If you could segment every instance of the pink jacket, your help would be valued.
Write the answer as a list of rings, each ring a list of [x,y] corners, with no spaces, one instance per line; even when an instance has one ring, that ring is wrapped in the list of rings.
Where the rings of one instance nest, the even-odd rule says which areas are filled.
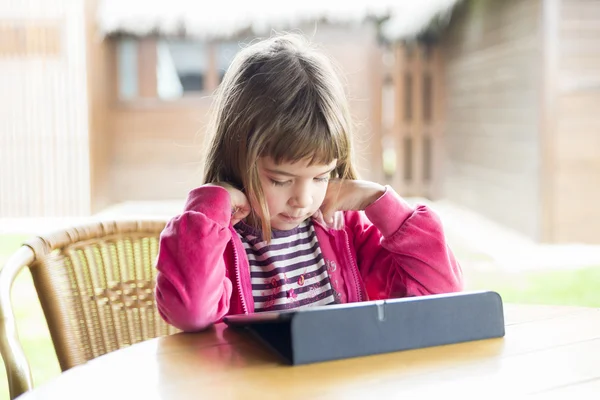
[[[462,291],[462,272],[446,242],[440,220],[428,207],[420,205],[413,209],[390,187],[386,187],[386,193],[363,211],[337,212],[333,224],[327,226],[322,217],[313,219],[316,233],[324,260],[329,265],[335,266],[332,279],[336,281],[344,302],[351,302]],[[170,324],[185,331],[197,331],[219,321],[226,315],[254,312],[249,263],[242,243],[230,222],[230,201],[228,192],[221,187],[206,185],[190,191],[183,213],[170,221],[161,234],[157,265],[156,300],[159,313]]]

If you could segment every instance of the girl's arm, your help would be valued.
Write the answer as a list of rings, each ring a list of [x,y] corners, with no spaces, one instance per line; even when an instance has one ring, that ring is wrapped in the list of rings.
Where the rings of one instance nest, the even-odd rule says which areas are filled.
[[[229,228],[231,214],[230,198],[227,190],[218,186],[206,185],[191,191],[182,214],[172,219],[161,233],[157,263],[156,299],[158,311],[164,320],[174,326],[185,331],[193,331],[200,330],[220,320],[229,311],[232,288],[232,283],[228,275],[224,259],[225,250],[232,237]]]
[[[463,290],[462,270],[447,244],[440,219],[432,210],[422,204],[413,209],[388,185],[384,194],[362,212],[346,212],[346,225],[353,240],[360,272],[370,298],[376,299],[445,293]]]

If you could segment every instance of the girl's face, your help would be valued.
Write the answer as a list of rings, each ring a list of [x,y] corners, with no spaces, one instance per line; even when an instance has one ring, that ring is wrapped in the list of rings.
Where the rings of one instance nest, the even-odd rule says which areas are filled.
[[[302,222],[313,215],[320,207],[324,199],[327,190],[330,173],[336,166],[337,160],[333,160],[329,165],[308,165],[308,161],[304,160],[293,163],[285,163],[277,164],[269,157],[261,157],[258,162],[258,172],[262,188],[269,210],[271,228],[279,230],[289,230],[295,228]]]

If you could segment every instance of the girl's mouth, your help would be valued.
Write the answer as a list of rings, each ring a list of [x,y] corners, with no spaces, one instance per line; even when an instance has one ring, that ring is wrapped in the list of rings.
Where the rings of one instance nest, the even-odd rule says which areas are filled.
[[[288,221],[291,222],[300,222],[302,221],[307,217],[303,215],[302,216],[298,216],[296,217],[285,214],[282,214],[283,218]]]

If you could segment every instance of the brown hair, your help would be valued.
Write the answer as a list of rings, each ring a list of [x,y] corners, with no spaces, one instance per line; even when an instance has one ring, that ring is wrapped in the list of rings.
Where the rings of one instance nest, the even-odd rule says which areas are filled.
[[[207,152],[204,182],[228,182],[241,190],[247,195],[254,212],[254,221],[259,220],[264,240],[270,241],[271,229],[269,222],[269,213],[260,183],[257,164],[259,158],[269,156],[277,163],[309,160],[309,164],[328,164],[337,159],[337,164],[331,178],[356,179],[356,173],[352,163],[351,120],[344,88],[331,62],[321,53],[313,49],[305,39],[298,35],[285,34],[276,36],[256,43],[240,51],[231,64],[217,92],[209,132],[212,141]]]

